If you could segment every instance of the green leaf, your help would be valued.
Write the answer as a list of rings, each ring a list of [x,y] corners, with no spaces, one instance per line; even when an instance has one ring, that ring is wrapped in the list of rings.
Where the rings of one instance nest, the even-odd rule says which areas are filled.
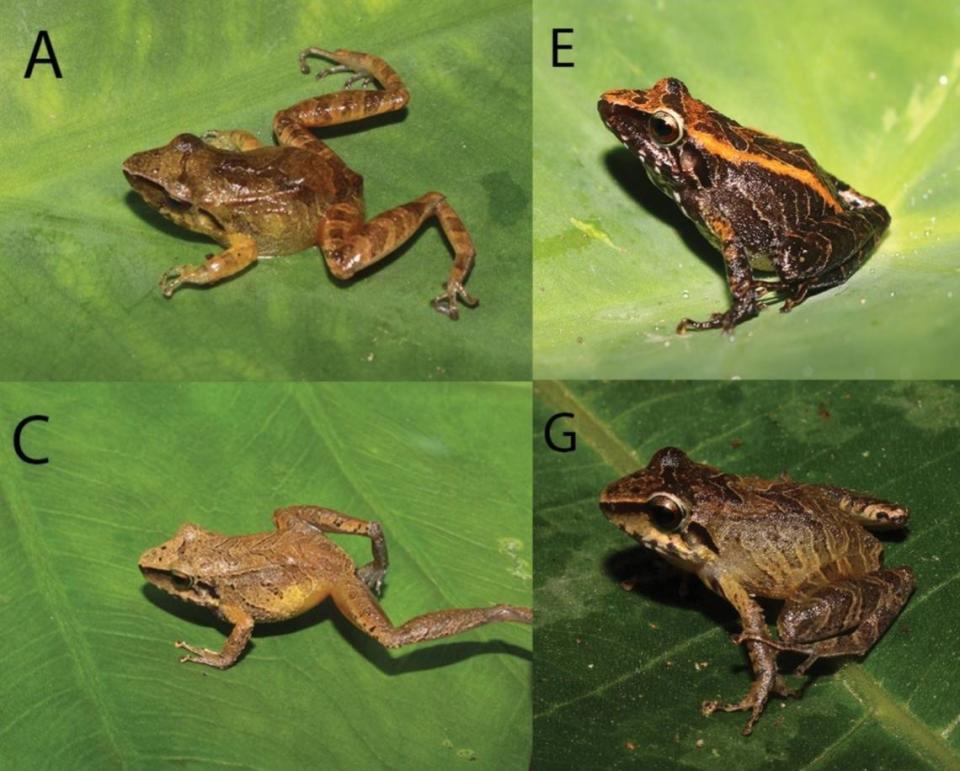
[[[453,638],[388,652],[352,626],[328,603],[294,621],[258,626],[244,658],[224,672],[178,662],[175,639],[219,649],[228,630],[207,611],[171,599],[147,586],[136,567],[139,553],[168,539],[184,521],[233,535],[271,530],[273,509],[296,503],[316,503],[383,524],[391,558],[382,605],[395,623],[443,607],[479,607],[498,602],[530,605],[530,386],[506,384],[192,385],[79,385],[66,387],[6,385],[0,392],[8,431],[18,417],[43,411],[51,421],[31,424],[22,435],[28,453],[51,458],[46,466],[28,466],[6,456],[0,513],[0,645],[4,653],[4,675],[0,685],[0,766],[154,768],[167,763],[191,767],[298,768],[451,768],[473,759],[478,767],[525,767],[530,754],[530,629],[513,623],[486,626]],[[370,543],[364,538],[335,536],[357,561],[369,561]]]
[[[483,3],[382,0],[360,4],[304,3],[282,0],[229,10],[220,4],[97,4],[81,7],[46,1],[23,5],[0,50],[3,72],[0,152],[7,159],[0,198],[0,302],[6,315],[0,355],[6,379],[502,379],[530,376],[530,145],[529,8],[504,0]],[[139,201],[121,174],[121,162],[133,152],[163,145],[178,133],[243,127],[269,144],[274,113],[300,100],[340,88],[344,75],[318,82],[298,72],[297,53],[312,45],[368,51],[382,56],[402,75],[412,94],[405,113],[322,133],[333,149],[364,177],[369,216],[434,190],[446,194],[473,236],[479,255],[467,287],[482,303],[453,324],[428,306],[446,277],[452,257],[436,223],[426,227],[392,259],[345,284],[331,278],[317,249],[260,263],[235,279],[207,290],[187,289],[166,301],[156,286],[162,272],[174,265],[200,262],[219,245],[167,222]],[[48,66],[38,64],[31,80],[20,79],[39,29],[48,28],[64,77],[56,81]]]
[[[577,416],[563,425],[578,434],[577,452],[558,455],[537,440],[535,454],[535,627],[534,707],[535,763],[538,768],[740,768],[843,769],[960,768],[960,696],[955,688],[956,640],[960,627],[954,592],[960,548],[959,494],[955,483],[960,442],[960,391],[954,383],[759,383],[540,383],[535,408],[535,434],[551,414],[565,410]],[[686,584],[674,570],[608,523],[598,509],[598,494],[606,484],[646,464],[656,449],[670,445],[682,448],[693,458],[731,472],[771,478],[786,470],[796,480],[848,486],[908,505],[912,521],[906,537],[884,537],[886,565],[910,565],[917,574],[917,591],[886,634],[865,658],[817,665],[801,700],[772,700],[750,738],[740,736],[745,713],[700,715],[700,702],[707,699],[739,700],[752,680],[746,656],[728,640],[739,629],[734,609],[693,578]]]
[[[535,30],[559,24],[574,28],[574,69],[550,68],[550,35],[534,37],[535,375],[539,377],[594,378],[705,377],[852,378],[953,378],[958,372],[954,351],[960,346],[960,271],[956,257],[960,247],[960,143],[955,127],[960,121],[960,16],[936,3],[857,2],[843,3],[672,2],[644,3],[616,0],[598,6],[559,0],[535,6]],[[867,264],[842,287],[817,295],[787,315],[772,308],[738,328],[734,339],[712,332],[674,334],[682,317],[701,319],[730,306],[721,258],[677,207],[650,184],[641,165],[602,124],[594,107],[603,90],[647,87],[665,75],[682,78],[695,96],[742,123],[805,145],[824,168],[886,205],[892,216],[891,230]]]

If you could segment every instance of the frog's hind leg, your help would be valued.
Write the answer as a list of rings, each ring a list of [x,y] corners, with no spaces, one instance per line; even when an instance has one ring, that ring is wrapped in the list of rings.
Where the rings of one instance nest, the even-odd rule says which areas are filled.
[[[393,625],[366,584],[358,579],[343,582],[334,589],[332,596],[337,607],[352,624],[375,639],[387,648],[395,648],[415,643],[443,638],[459,634],[489,623],[502,622],[532,623],[532,610],[528,608],[502,604],[485,608],[451,609],[432,612],[418,616],[399,626]]]
[[[356,570],[356,575],[375,593],[379,595],[384,577],[389,565],[387,547],[384,534],[379,522],[352,517],[330,509],[309,505],[282,507],[273,513],[273,521],[278,531],[311,529],[315,529],[325,533],[333,533],[365,536],[370,539],[373,559]]]
[[[795,674],[802,675],[820,658],[853,655],[863,656],[883,634],[907,602],[916,585],[913,571],[907,567],[879,570],[861,577],[838,582],[818,589],[803,597],[786,601],[778,620],[779,640],[767,643],[779,650],[806,654],[807,658],[795,669]],[[742,639],[755,639],[745,634]]]
[[[842,284],[860,268],[870,255],[890,223],[890,215],[880,203],[859,193],[835,178],[831,178],[836,185],[839,195],[851,208],[827,216],[815,221],[808,227],[801,227],[787,237],[784,244],[784,257],[778,267],[784,287],[790,295],[781,308],[781,312],[788,312],[803,302],[810,293],[822,291]]]
[[[363,209],[359,204],[352,202],[334,204],[326,212],[318,227],[317,240],[329,269],[337,278],[348,279],[358,271],[387,257],[415,234],[429,217],[435,217],[454,252],[454,261],[445,284],[445,292],[434,298],[431,303],[436,310],[454,320],[459,317],[458,299],[473,308],[479,301],[466,291],[464,284],[473,266],[475,255],[475,249],[471,238],[458,214],[440,193],[430,192],[411,202],[388,210],[365,222]]]
[[[238,273],[244,270],[257,261],[258,255],[256,243],[250,236],[243,234],[228,235],[228,248],[216,255],[208,255],[205,263],[199,266],[183,265],[172,268],[164,273],[159,283],[165,297],[170,298],[177,289],[184,284],[203,285],[213,284]]]
[[[402,109],[409,100],[409,93],[399,75],[384,61],[378,57],[363,53],[344,50],[328,51],[317,48],[309,48],[300,53],[300,69],[306,75],[310,71],[306,61],[307,56],[316,56],[334,62],[335,66],[321,72],[317,77],[323,77],[334,72],[353,72],[364,78],[376,80],[383,88],[375,90],[346,90],[304,100],[276,114],[273,125],[278,140],[281,144],[308,149],[320,155],[332,167],[347,171],[347,167],[329,147],[310,132],[309,127],[317,128],[353,122],[369,117]]]

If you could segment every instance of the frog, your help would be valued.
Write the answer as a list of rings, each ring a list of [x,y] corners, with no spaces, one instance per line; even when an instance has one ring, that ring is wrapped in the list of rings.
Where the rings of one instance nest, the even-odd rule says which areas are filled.
[[[782,296],[781,312],[790,312],[810,295],[842,284],[866,261],[892,221],[885,207],[824,170],[803,145],[746,127],[695,98],[681,80],[667,76],[645,90],[611,90],[602,94],[597,106],[603,123],[639,160],[653,185],[673,200],[713,247],[721,252],[732,301],[729,310],[714,313],[706,320],[681,319],[676,333],[719,328],[728,333]]]
[[[355,518],[329,508],[311,505],[297,505],[278,508],[273,515],[274,531],[238,536],[223,535],[191,523],[184,523],[169,540],[144,552],[138,560],[139,571],[150,584],[181,600],[208,609],[233,628],[219,652],[177,640],[174,647],[188,651],[179,660],[224,670],[236,663],[248,644],[256,624],[280,622],[302,615],[328,598],[353,625],[385,647],[391,648],[458,635],[485,624],[500,622],[532,623],[532,608],[503,604],[477,608],[455,608],[424,613],[396,627],[382,608],[379,600],[388,566],[388,552],[383,528],[378,521]],[[357,535],[370,539],[372,560],[359,567],[327,534]]]
[[[600,494],[600,509],[610,522],[686,575],[694,575],[737,610],[742,631],[731,638],[736,645],[744,645],[755,676],[748,692],[739,702],[706,701],[701,705],[704,716],[719,711],[747,711],[751,714],[741,733],[750,735],[770,696],[793,697],[800,695],[778,671],[778,653],[789,652],[806,656],[793,673],[802,677],[816,661],[824,658],[866,655],[905,606],[917,583],[910,567],[883,568],[883,543],[870,532],[904,529],[910,516],[907,507],[840,487],[794,481],[785,473],[772,480],[728,473],[690,459],[682,450],[668,446],[655,452],[647,466],[610,483]],[[776,622],[777,638],[771,636],[759,598],[783,602]]]
[[[411,96],[403,80],[382,58],[359,51],[306,48],[298,55],[301,73],[310,74],[310,56],[333,63],[316,74],[318,80],[340,72],[350,74],[342,90],[299,102],[276,113],[272,126],[279,145],[264,145],[252,134],[243,130],[210,130],[199,136],[183,132],[161,147],[135,153],[123,162],[123,172],[129,184],[151,208],[178,225],[211,238],[225,248],[218,254],[208,255],[202,265],[181,265],[165,271],[160,280],[160,290],[168,299],[185,284],[206,287],[242,273],[262,258],[299,252],[316,244],[332,276],[344,282],[394,253],[430,219],[436,220],[455,255],[442,293],[430,301],[434,309],[453,320],[459,319],[459,303],[474,308],[479,302],[463,286],[475,262],[475,248],[465,224],[443,194],[433,191],[366,220],[362,176],[348,167],[338,155],[309,129],[342,125],[405,109]]]

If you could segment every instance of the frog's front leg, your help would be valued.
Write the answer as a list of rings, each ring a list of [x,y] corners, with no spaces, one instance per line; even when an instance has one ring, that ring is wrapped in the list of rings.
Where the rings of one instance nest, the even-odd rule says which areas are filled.
[[[370,538],[373,560],[357,569],[356,574],[375,594],[380,595],[383,580],[389,564],[387,548],[382,528],[379,523],[349,516],[333,510],[316,506],[303,505],[280,508],[273,513],[273,521],[278,531],[315,528],[324,533],[334,533],[366,536]]]
[[[208,255],[207,260],[202,266],[184,265],[172,268],[164,273],[160,281],[160,287],[164,295],[169,299],[180,286],[185,284],[206,285],[218,282],[242,271],[257,261],[258,255],[257,245],[253,238],[245,234],[232,234],[227,236],[229,247],[217,255]]]
[[[739,702],[731,703],[716,701],[705,701],[702,705],[702,712],[706,717],[717,711],[751,711],[751,716],[741,731],[744,736],[750,735],[755,724],[759,719],[771,693],[786,697],[798,695],[797,691],[789,687],[777,670],[777,654],[768,633],[762,609],[741,586],[720,578],[714,588],[734,606],[740,616],[747,651],[755,677],[748,692]]]
[[[192,646],[182,641],[175,641],[175,647],[186,650],[193,655],[185,655],[180,658],[181,663],[198,663],[221,669],[228,668],[236,662],[248,643],[254,627],[254,619],[242,608],[231,606],[220,606],[219,611],[220,615],[234,626],[223,647],[220,651],[214,651],[204,648]]]
[[[394,626],[382,609],[366,584],[358,580],[343,583],[334,589],[332,596],[337,607],[352,624],[388,648],[394,648],[425,641],[439,639],[462,633],[489,623],[501,622],[532,623],[532,608],[502,604],[484,608],[450,609],[427,613],[416,617],[399,626]]]
[[[795,674],[802,675],[820,658],[850,655],[864,655],[883,634],[905,605],[915,587],[915,575],[909,567],[879,570],[862,577],[836,582],[786,601],[777,622],[779,640],[765,642],[779,650],[806,654],[807,658],[795,669]],[[754,641],[758,638],[745,632],[741,639]]]
[[[731,332],[736,325],[756,315],[760,309],[758,290],[747,254],[734,237],[731,226],[723,221],[714,220],[708,223],[712,232],[720,234],[728,284],[733,300],[733,305],[728,311],[715,313],[706,321],[695,321],[688,318],[682,319],[677,328],[677,334],[683,334],[689,329],[699,330],[721,328],[726,332]]]
[[[445,284],[445,292],[432,300],[431,304],[439,312],[455,320],[459,317],[457,301],[461,300],[472,308],[479,302],[466,291],[464,283],[473,266],[475,251],[472,241],[461,219],[442,194],[431,191],[412,202],[390,209],[365,223],[362,205],[356,202],[339,203],[329,207],[318,227],[318,244],[332,273],[340,279],[348,279],[357,272],[388,256],[417,232],[427,218],[435,216],[454,252],[454,261]]]

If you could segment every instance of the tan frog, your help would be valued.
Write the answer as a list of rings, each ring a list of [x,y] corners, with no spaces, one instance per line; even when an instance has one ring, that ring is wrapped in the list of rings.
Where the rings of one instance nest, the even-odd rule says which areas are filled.
[[[317,244],[333,276],[344,280],[388,256],[414,235],[428,218],[435,217],[454,251],[454,261],[442,294],[432,301],[433,308],[453,319],[458,319],[458,299],[472,307],[478,303],[463,287],[474,263],[475,249],[463,222],[441,193],[432,192],[366,220],[363,195],[363,179],[310,131],[311,127],[333,126],[403,109],[410,96],[399,75],[379,57],[359,52],[308,48],[299,55],[301,72],[309,73],[306,57],[317,56],[336,63],[318,74],[318,79],[339,72],[354,73],[344,85],[379,83],[381,88],[346,90],[305,100],[277,113],[272,127],[281,146],[262,146],[256,137],[242,130],[207,132],[202,138],[189,134],[178,135],[166,146],[134,154],[122,164],[129,184],[159,213],[187,229],[207,235],[226,248],[218,255],[208,255],[205,265],[183,265],[166,271],[159,282],[164,295],[170,297],[182,284],[209,285],[241,272],[262,256],[290,254]]]
[[[704,702],[702,712],[752,710],[742,734],[749,736],[771,693],[783,696],[798,695],[777,671],[777,650],[807,655],[794,674],[802,675],[818,658],[866,654],[904,607],[916,583],[910,567],[882,568],[882,543],[864,529],[887,530],[904,527],[909,515],[904,507],[838,487],[798,483],[785,477],[773,481],[724,473],[715,468],[693,462],[678,448],[658,450],[646,467],[609,485],[601,494],[600,507],[611,522],[675,566],[698,576],[712,590],[729,601],[740,615],[742,631],[733,641],[745,644],[756,677],[748,693],[739,703]],[[778,640],[771,638],[758,597],[785,600],[777,621]]]
[[[234,627],[221,651],[198,648],[178,640],[175,645],[190,652],[180,660],[224,669],[234,664],[246,646],[256,623],[281,621],[303,614],[329,597],[352,624],[388,648],[456,635],[487,623],[508,621],[532,624],[532,609],[503,604],[482,608],[441,610],[418,616],[397,627],[393,625],[376,600],[388,565],[387,549],[381,525],[316,506],[295,506],[278,509],[273,515],[276,531],[242,536],[225,536],[185,523],[170,540],[142,554],[138,566],[146,579],[164,591],[187,602],[207,607]],[[362,535],[371,540],[373,560],[358,569],[348,554],[323,534],[327,533]]]

